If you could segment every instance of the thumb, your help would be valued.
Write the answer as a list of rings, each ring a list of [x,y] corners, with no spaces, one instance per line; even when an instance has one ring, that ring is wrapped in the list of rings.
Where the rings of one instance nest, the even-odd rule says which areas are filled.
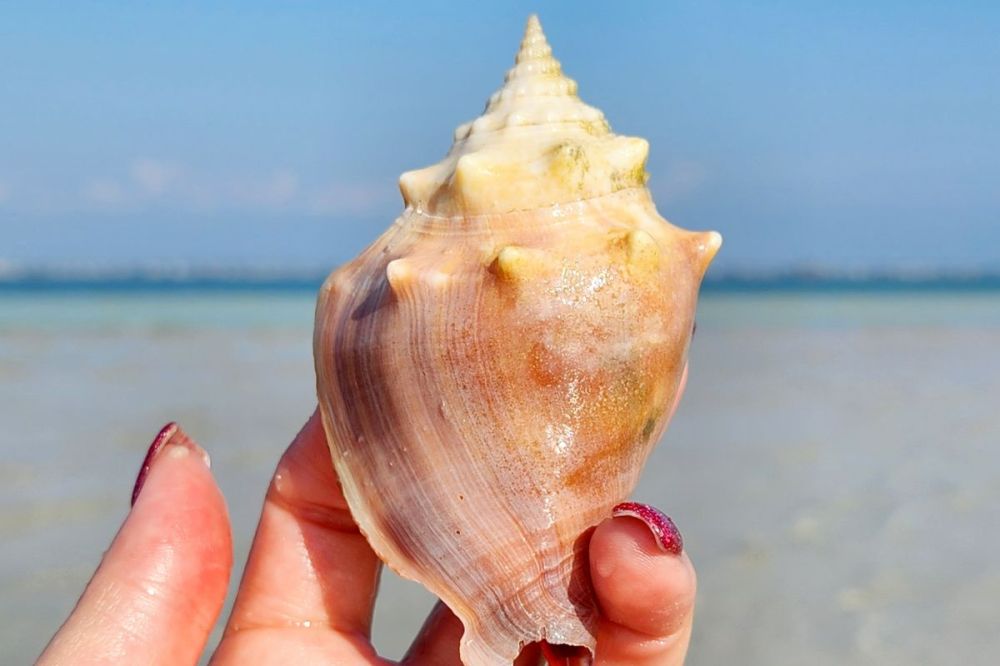
[[[146,664],[194,664],[200,655],[223,604],[232,562],[231,538],[225,502],[210,472],[208,455],[173,422],[164,427],[152,443],[137,480],[131,510],[69,618],[52,639],[37,663],[43,664],[141,663]]]

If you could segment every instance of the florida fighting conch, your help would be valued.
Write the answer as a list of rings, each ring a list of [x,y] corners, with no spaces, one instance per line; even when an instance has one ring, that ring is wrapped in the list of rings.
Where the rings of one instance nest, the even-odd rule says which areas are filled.
[[[376,553],[398,574],[420,582],[447,604],[465,626],[460,658],[469,666],[511,664],[525,644],[538,641],[594,648],[597,614],[586,559],[588,533],[633,491],[646,458],[663,431],[685,370],[698,286],[722,239],[716,232],[685,232],[659,216],[646,186],[647,141],[613,134],[602,113],[578,99],[576,83],[561,72],[536,17],[531,16],[514,65],[480,117],[457,128],[451,149],[440,163],[403,174],[399,181],[406,209],[372,245],[330,275],[319,294],[314,342],[319,402],[332,458],[354,517]]]

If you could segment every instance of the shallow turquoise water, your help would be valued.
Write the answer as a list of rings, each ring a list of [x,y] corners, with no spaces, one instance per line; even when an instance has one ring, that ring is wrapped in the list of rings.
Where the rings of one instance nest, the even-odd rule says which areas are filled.
[[[709,294],[700,304],[689,388],[670,431],[651,459],[635,496],[663,507],[678,521],[700,574],[699,612],[690,664],[832,664],[990,663],[986,656],[1000,654],[1000,637],[995,630],[1000,565],[993,554],[1000,548],[1000,416],[1000,293]],[[231,506],[237,562],[245,556],[269,474],[281,451],[312,408],[311,326],[313,295],[305,293],[0,294],[0,539],[0,653],[8,663],[30,662],[67,613],[125,513],[135,470],[153,433],[167,420],[178,420],[213,454],[213,468]],[[376,640],[388,656],[399,656],[432,601],[419,587],[388,575],[376,621]]]
[[[125,331],[231,329],[289,330],[312,325],[314,294],[303,292],[224,293],[135,293],[59,294],[0,293],[0,331],[44,330],[54,332],[62,328],[90,331]],[[723,328],[745,326],[761,327],[834,328],[890,326],[1000,327],[1000,291],[970,292],[832,293],[712,293],[702,296],[697,317],[701,325]]]
[[[43,330],[54,333],[64,328],[94,332],[235,329],[300,329],[311,325],[315,296],[307,292],[279,293],[240,293],[211,292],[198,294],[185,293],[71,294],[48,293],[42,294],[0,294],[0,331],[15,332],[27,330]]]

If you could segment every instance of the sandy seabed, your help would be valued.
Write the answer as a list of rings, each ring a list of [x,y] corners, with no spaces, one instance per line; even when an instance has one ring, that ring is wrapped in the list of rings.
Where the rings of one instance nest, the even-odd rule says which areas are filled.
[[[1000,294],[813,295],[709,295],[700,307],[688,390],[673,424],[648,464],[634,498],[660,506],[677,521],[700,576],[697,619],[689,665],[991,664],[999,652],[1000,513]],[[0,540],[0,654],[4,663],[30,663],[67,614],[127,510],[133,477],[149,441],[164,422],[176,419],[208,450],[232,514],[237,562],[245,557],[273,464],[314,406],[311,355],[312,298],[307,295],[130,295],[116,296],[0,295]],[[375,624],[375,642],[387,657],[400,657],[434,601],[421,587],[385,573]]]

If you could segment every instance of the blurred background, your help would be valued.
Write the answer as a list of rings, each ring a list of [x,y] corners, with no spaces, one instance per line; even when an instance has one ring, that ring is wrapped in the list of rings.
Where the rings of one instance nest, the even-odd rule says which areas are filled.
[[[448,150],[453,127],[476,116],[511,64],[528,13],[538,12],[554,50],[586,101],[602,109],[617,132],[650,139],[650,187],[663,216],[685,228],[721,230],[726,241],[703,291],[687,396],[635,495],[668,511],[680,525],[701,580],[690,664],[987,664],[999,653],[1000,415],[1000,5],[987,2],[569,2],[441,3],[238,3],[0,3],[0,478],[0,652],[5,663],[29,663],[65,617],[126,512],[135,469],[161,424],[176,419],[209,450],[232,514],[237,561],[243,562],[273,464],[314,405],[311,335],[313,296],[324,274],[371,242],[402,208],[395,180],[402,171],[435,162]],[[420,587],[386,574],[374,639],[387,656],[399,657],[433,601]]]

